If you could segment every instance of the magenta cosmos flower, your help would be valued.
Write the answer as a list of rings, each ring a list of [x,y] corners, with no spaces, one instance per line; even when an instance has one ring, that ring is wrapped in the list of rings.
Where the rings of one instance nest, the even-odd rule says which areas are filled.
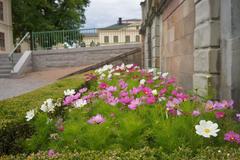
[[[141,104],[141,100],[138,98],[133,100],[132,100],[130,104],[129,103],[128,108],[132,110],[136,110],[137,107]]]
[[[98,115],[91,117],[88,121],[89,124],[101,124],[105,122],[105,118],[100,114],[96,114]]]
[[[225,114],[224,112],[216,112],[215,115],[217,119],[219,119],[224,118]]]
[[[224,140],[231,142],[233,142],[240,143],[240,135],[234,132],[234,131],[230,131],[224,135]]]
[[[102,89],[106,89],[107,88],[107,84],[103,82],[102,81],[99,85],[99,88]]]

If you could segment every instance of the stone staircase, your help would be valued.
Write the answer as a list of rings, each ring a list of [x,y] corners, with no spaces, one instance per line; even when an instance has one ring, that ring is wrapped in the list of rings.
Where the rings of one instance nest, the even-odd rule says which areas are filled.
[[[11,62],[9,61],[8,56],[7,54],[4,54],[0,55],[0,78],[9,78],[11,74],[12,66]]]
[[[0,78],[10,78],[11,75],[12,65],[8,58],[8,54],[0,54]],[[14,65],[17,62],[21,55],[22,54],[16,54],[14,57]]]

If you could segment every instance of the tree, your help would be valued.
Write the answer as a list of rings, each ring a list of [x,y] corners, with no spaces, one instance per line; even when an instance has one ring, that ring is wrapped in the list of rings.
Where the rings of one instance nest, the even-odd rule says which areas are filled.
[[[85,22],[85,14],[84,16],[85,8],[89,5],[89,0],[12,0],[13,16],[13,27],[14,37],[21,37],[27,32],[32,32],[50,30],[57,30],[76,29],[80,28]]]

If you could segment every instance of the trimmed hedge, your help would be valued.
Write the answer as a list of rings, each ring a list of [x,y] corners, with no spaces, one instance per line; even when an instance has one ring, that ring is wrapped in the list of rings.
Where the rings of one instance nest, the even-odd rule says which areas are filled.
[[[87,160],[207,160],[205,159],[212,160],[240,160],[240,149],[225,147],[223,148],[209,147],[202,149],[197,149],[197,153],[193,153],[190,148],[180,147],[176,150],[169,154],[165,153],[161,148],[150,148],[146,147],[139,150],[133,150],[125,151],[118,149],[103,151],[88,151],[76,152],[56,153],[54,157],[49,157],[47,152],[43,152],[35,153],[28,155],[23,154],[14,156],[15,155],[4,156],[0,157],[0,160],[22,160],[26,159],[43,160],[47,159],[62,160],[72,160],[76,159]]]
[[[55,83],[20,96],[0,101],[0,155],[4,153],[16,153],[21,152],[21,148],[18,144],[21,140],[32,134],[32,128],[27,124],[25,119],[25,115],[27,111],[34,108],[38,108],[47,98],[55,98],[62,97],[64,89],[73,88],[80,88],[84,84],[85,80],[83,75],[78,75],[61,80],[60,80]]]

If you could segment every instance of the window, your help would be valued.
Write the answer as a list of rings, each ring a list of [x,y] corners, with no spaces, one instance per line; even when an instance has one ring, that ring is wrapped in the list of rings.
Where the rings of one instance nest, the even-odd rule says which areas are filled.
[[[136,29],[139,30],[139,26],[136,26]]]
[[[125,41],[126,43],[130,43],[130,36],[125,36]]]
[[[109,36],[104,36],[104,43],[109,43]]]
[[[0,19],[2,22],[4,18],[3,17],[3,3],[4,2],[0,1]]]
[[[140,42],[140,36],[138,35],[136,35],[136,42]]]
[[[5,38],[4,33],[0,32],[0,50],[5,50]]]
[[[118,36],[114,36],[114,43],[118,43]]]

